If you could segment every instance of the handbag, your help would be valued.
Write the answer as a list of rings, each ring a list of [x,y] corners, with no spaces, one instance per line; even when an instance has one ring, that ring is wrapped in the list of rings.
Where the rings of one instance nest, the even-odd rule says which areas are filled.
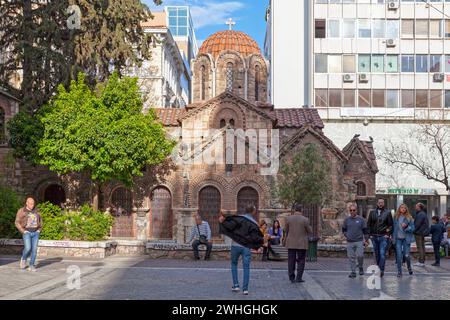
[[[197,227],[199,235],[199,240],[200,244],[207,245],[208,243],[207,237],[205,235],[201,235],[200,232],[199,226],[197,224]]]

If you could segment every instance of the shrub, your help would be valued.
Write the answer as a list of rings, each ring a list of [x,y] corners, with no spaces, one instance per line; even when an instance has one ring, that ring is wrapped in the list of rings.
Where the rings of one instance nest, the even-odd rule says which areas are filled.
[[[16,229],[15,224],[15,219],[18,209],[22,206],[23,202],[21,197],[13,190],[9,188],[5,187],[0,187],[0,238],[18,239],[21,238],[20,232]]]
[[[113,217],[109,214],[93,210],[90,206],[86,205],[82,206],[79,211],[64,211],[60,208],[49,203],[44,203],[46,204],[39,205],[44,223],[42,232],[41,239],[56,240],[60,240],[64,239],[76,241],[97,241],[105,239],[108,234],[113,223]]]

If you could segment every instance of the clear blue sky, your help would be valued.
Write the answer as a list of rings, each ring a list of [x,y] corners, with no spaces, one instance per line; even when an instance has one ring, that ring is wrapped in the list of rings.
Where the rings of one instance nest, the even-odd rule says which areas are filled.
[[[159,8],[153,4],[153,0],[141,0],[145,3],[153,10],[162,11],[164,5],[187,5],[191,7],[197,39],[200,43],[205,40],[208,36],[218,31],[227,29],[228,27],[225,23],[229,17],[237,22],[233,29],[245,32],[257,41],[263,51],[263,47],[266,27],[265,18],[265,13],[269,0],[163,0],[163,4]]]

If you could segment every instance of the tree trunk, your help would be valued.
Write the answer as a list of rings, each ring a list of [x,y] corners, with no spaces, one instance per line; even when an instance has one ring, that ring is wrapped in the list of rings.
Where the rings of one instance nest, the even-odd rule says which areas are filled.
[[[102,184],[98,182],[94,184],[96,188],[95,193],[93,199],[93,209],[96,211],[101,210],[102,208],[101,194]]]

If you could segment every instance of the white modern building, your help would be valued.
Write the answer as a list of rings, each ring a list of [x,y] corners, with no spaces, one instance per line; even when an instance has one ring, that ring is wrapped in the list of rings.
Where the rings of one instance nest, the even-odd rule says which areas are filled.
[[[386,0],[271,0],[268,8],[265,53],[270,62],[270,95],[272,103],[277,107],[296,106],[315,106],[325,123],[325,133],[341,148],[353,135],[360,134],[365,139],[373,136],[375,149],[378,155],[384,150],[387,142],[395,140],[407,142],[409,131],[423,122],[450,123],[450,2],[442,0],[427,1],[419,0],[400,1]],[[419,200],[425,202],[430,213],[443,214],[450,208],[450,199],[444,186],[430,181],[412,172],[397,172],[378,159],[380,170],[377,179],[378,194],[388,199],[391,207],[403,201],[411,205]]]

